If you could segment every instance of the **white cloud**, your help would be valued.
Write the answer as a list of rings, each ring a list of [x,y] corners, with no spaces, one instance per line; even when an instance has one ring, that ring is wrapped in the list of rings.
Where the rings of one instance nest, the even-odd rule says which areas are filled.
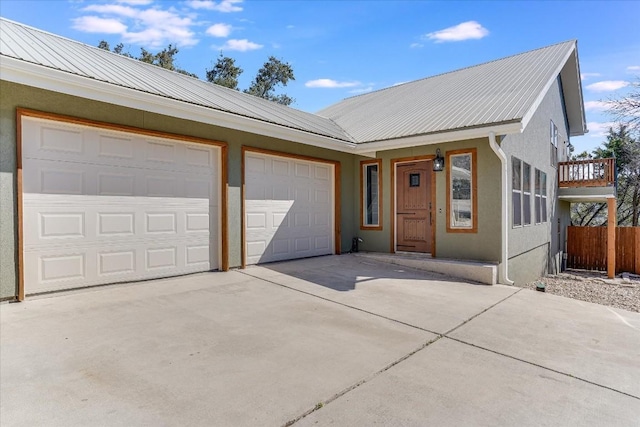
[[[243,8],[236,5],[243,2],[243,0],[223,0],[218,2],[211,0],[190,0],[185,2],[187,6],[188,6],[194,9],[202,9],[216,11],[225,13],[234,12],[239,12],[243,10]]]
[[[226,41],[226,42],[223,46],[217,47],[217,49],[237,51],[241,51],[242,52],[260,49],[264,46],[250,41],[246,39],[231,39]]]
[[[586,80],[590,78],[591,77],[598,77],[602,75],[599,73],[581,73],[581,80]]]
[[[614,91],[620,89],[629,85],[629,82],[620,80],[613,81],[602,81],[591,84],[585,87],[592,91],[599,92],[603,92]]]
[[[338,88],[353,87],[358,86],[362,83],[356,81],[350,82],[340,82],[335,80],[329,79],[318,79],[314,80],[306,81],[305,86],[311,88]]]
[[[437,31],[429,33],[423,36],[423,38],[436,41],[437,43],[442,42],[449,42],[462,41],[472,39],[480,39],[486,37],[489,33],[489,31],[476,21],[467,21],[454,26]]]
[[[410,48],[422,48],[424,45],[420,43],[411,43],[410,46]]]
[[[288,25],[287,24],[286,29],[293,29],[296,27],[293,25]]]
[[[640,66],[628,66],[627,68],[626,66],[626,71],[631,72],[635,72],[640,71]]]
[[[80,31],[92,33],[119,34],[125,33],[128,27],[116,19],[102,18],[95,16],[83,16],[73,20],[73,28]]]
[[[134,18],[143,11],[141,9],[137,9],[129,6],[124,6],[116,4],[92,4],[82,9],[85,11],[96,12],[106,14],[119,15],[123,17]]]
[[[604,101],[588,101],[584,103],[585,109],[585,110],[590,111],[603,111],[609,108],[609,103]]]
[[[82,11],[100,14],[101,16],[88,15],[74,19],[74,28],[82,31],[96,33],[119,34],[124,42],[138,44],[148,48],[164,47],[168,44],[173,44],[180,47],[195,45],[199,42],[191,28],[196,24],[190,16],[180,12],[171,7],[166,10],[156,6],[146,8],[132,6],[149,4],[150,2],[130,0],[120,1],[129,5],[117,4],[94,4],[86,6]]]
[[[607,135],[610,128],[616,124],[613,122],[587,122],[587,129],[589,129],[589,133],[587,135],[591,137],[596,137],[601,138]]]
[[[232,27],[230,25],[222,23],[218,23],[211,26],[206,30],[206,34],[216,37],[228,37],[231,32]]]

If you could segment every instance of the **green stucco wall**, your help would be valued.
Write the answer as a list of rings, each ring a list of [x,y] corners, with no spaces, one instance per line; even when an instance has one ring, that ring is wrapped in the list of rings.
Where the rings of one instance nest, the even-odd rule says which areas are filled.
[[[556,81],[550,88],[523,133],[504,137],[501,142],[501,146],[507,156],[509,192],[509,278],[517,283],[530,282],[550,272],[557,273],[561,265],[562,254],[566,246],[566,226],[570,220],[569,203],[558,201],[557,169],[551,162],[550,119],[558,126],[559,138],[559,152],[566,148],[566,144],[569,140],[560,82]],[[532,210],[532,224],[525,226],[513,226],[513,216],[511,192],[512,162],[513,156],[531,165],[532,171],[536,168],[547,173],[547,195],[548,221],[540,224],[535,224],[535,215]],[[534,198],[532,194],[532,205],[534,205]]]
[[[382,159],[383,193],[382,197],[383,223],[382,230],[359,230],[359,200],[354,200],[353,210],[357,213],[355,227],[363,241],[359,247],[364,251],[389,252],[391,243],[391,207],[393,202],[391,198],[391,160],[394,159],[435,154],[438,147],[444,157],[447,151],[470,148],[477,148],[478,228],[477,233],[451,233],[446,231],[446,172],[436,172],[436,195],[435,222],[436,258],[444,258],[499,262],[501,246],[500,233],[500,163],[498,158],[489,146],[488,139],[477,139],[472,140],[378,152],[377,157]],[[355,177],[353,185],[355,194],[359,194],[359,176]],[[367,158],[357,157],[354,162],[354,170],[359,171],[360,161]]]
[[[10,298],[17,294],[17,269],[16,236],[17,232],[16,163],[16,108],[21,107],[46,112],[145,129],[222,141],[228,143],[228,215],[229,267],[241,266],[241,256],[241,149],[243,145],[308,156],[340,162],[342,171],[341,214],[341,242],[343,250],[348,251],[355,232],[354,225],[357,220],[354,210],[353,200],[357,198],[353,187],[350,183],[354,174],[353,155],[229,129],[160,115],[29,87],[0,80],[0,171],[0,298]]]

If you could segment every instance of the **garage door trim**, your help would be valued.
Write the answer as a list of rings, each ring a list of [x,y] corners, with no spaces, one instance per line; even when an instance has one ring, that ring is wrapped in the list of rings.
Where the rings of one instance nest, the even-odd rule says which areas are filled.
[[[246,244],[246,226],[245,222],[246,210],[245,166],[246,156],[247,152],[287,158],[332,165],[334,172],[333,180],[334,188],[334,209],[333,213],[334,219],[334,253],[338,255],[341,253],[341,220],[340,216],[341,208],[341,163],[337,161],[297,154],[246,146],[242,146],[241,165],[241,267],[246,268],[247,263]]]
[[[16,108],[16,153],[17,209],[18,230],[17,235],[18,263],[18,291],[17,300],[22,301],[25,297],[24,246],[23,188],[23,163],[22,148],[23,132],[22,128],[23,118],[31,118],[49,120],[58,122],[133,134],[199,144],[203,144],[217,147],[220,151],[219,167],[220,217],[220,227],[218,231],[220,238],[220,269],[224,271],[228,270],[228,220],[227,216],[228,198],[227,190],[228,185],[227,146],[225,142],[184,135],[170,133],[92,120],[22,108]]]

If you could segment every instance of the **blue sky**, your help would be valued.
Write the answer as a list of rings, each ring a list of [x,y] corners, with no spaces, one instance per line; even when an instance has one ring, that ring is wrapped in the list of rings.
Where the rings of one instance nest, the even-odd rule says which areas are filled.
[[[245,71],[240,80],[240,88],[247,88],[256,72],[269,56],[273,55],[292,64],[296,78],[283,91],[296,99],[295,108],[313,112],[347,97],[495,59],[571,39],[577,38],[589,134],[571,140],[577,151],[591,150],[601,143],[611,120],[603,111],[605,100],[629,90],[628,84],[640,76],[640,1],[495,1],[395,2],[373,1],[279,1],[203,0],[166,1],[156,0],[0,0],[0,16],[93,45],[104,39],[113,46],[122,42],[133,55],[138,55],[142,46],[155,52],[171,43],[178,46],[177,65],[204,78],[206,69],[211,68],[220,52],[232,57]]]

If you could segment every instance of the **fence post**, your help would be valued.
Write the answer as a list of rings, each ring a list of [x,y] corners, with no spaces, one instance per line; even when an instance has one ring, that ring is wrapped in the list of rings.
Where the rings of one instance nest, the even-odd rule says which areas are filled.
[[[615,278],[616,258],[616,198],[609,198],[607,201],[608,207],[607,230],[607,274],[610,279]]]

